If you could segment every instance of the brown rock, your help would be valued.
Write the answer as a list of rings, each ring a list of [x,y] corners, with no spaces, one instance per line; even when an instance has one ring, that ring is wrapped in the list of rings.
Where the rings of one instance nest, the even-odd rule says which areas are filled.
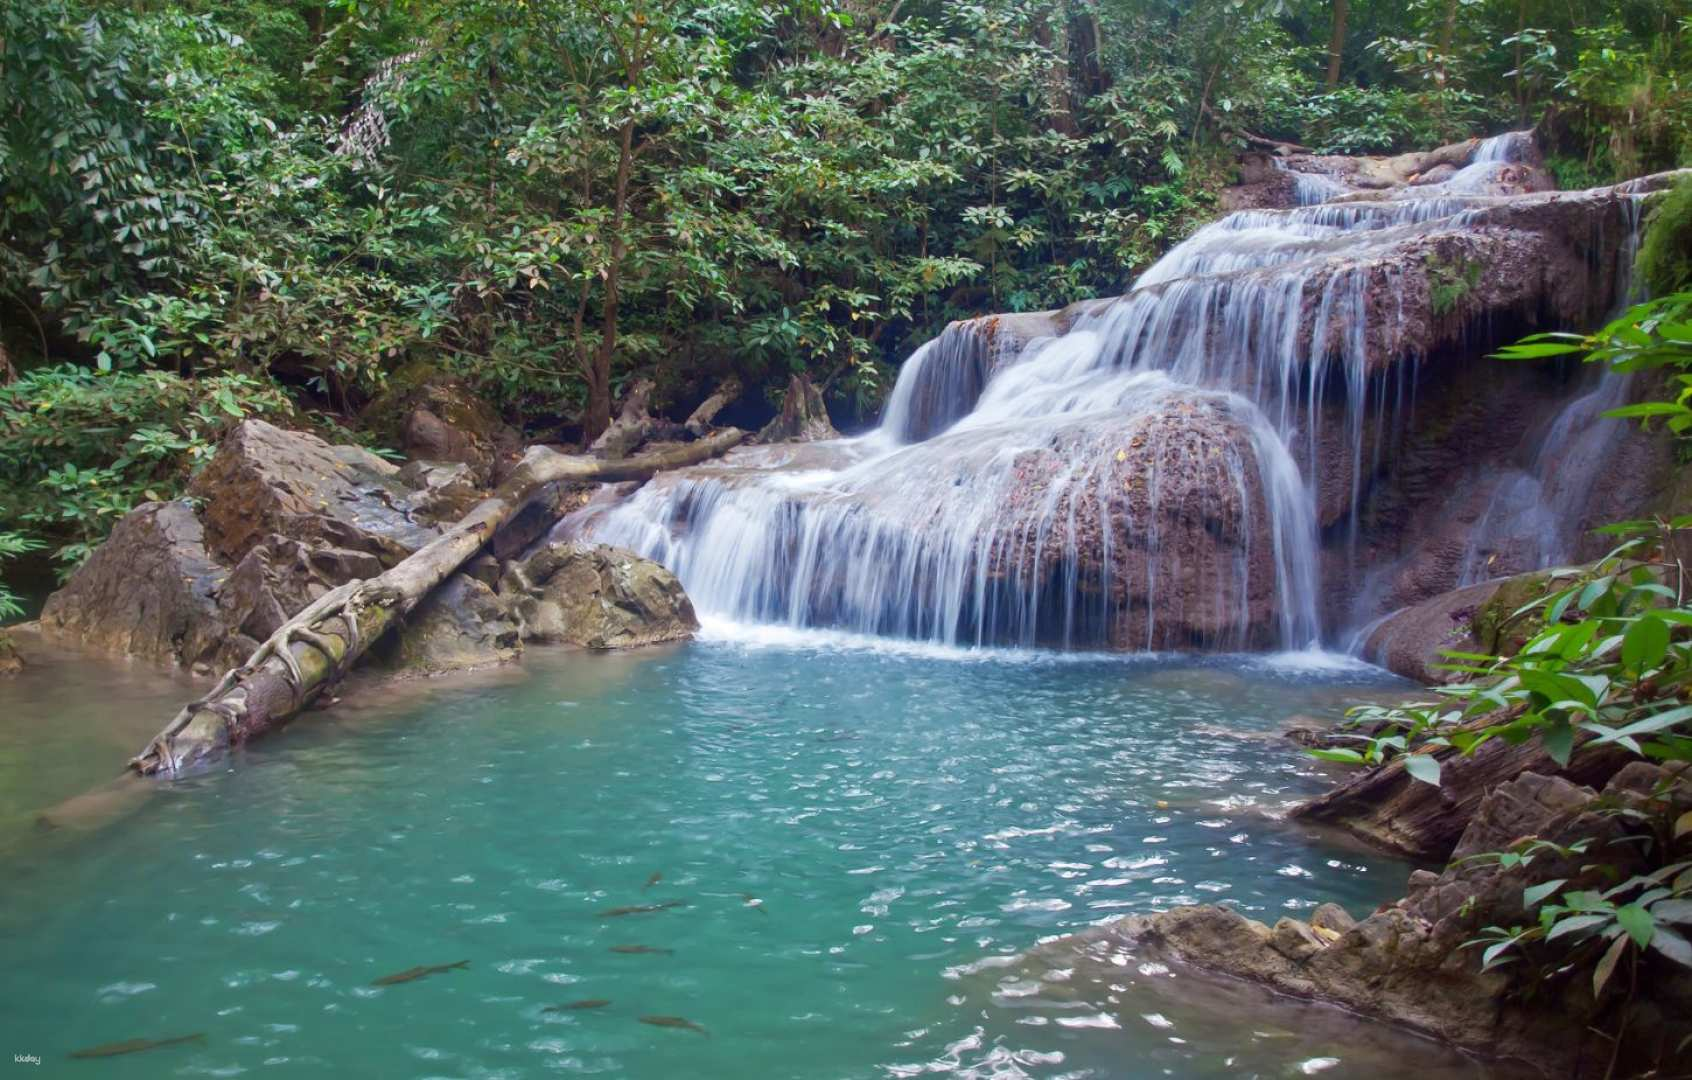
[[[1541,750],[1537,738],[1515,745],[1493,738],[1466,756],[1448,748],[1435,751],[1443,770],[1438,787],[1413,779],[1405,769],[1402,757],[1354,773],[1326,794],[1292,808],[1289,817],[1335,826],[1377,847],[1413,859],[1436,863],[1451,858],[1482,801],[1498,787],[1528,772],[1560,776],[1572,783],[1601,786],[1629,759],[1626,751],[1613,746],[1576,748],[1567,768],[1560,768]]]
[[[508,662],[521,656],[522,646],[518,623],[511,613],[509,602],[478,580],[460,572],[428,596],[407,619],[400,632],[391,663],[409,674],[436,674]]]
[[[516,597],[527,640],[571,644],[594,649],[626,648],[689,639],[700,626],[691,604],[674,575],[660,565],[623,550],[603,545],[553,543],[508,568],[500,586],[502,595]]]
[[[187,502],[145,503],[120,520],[110,535],[45,603],[40,622],[44,636],[119,655],[191,666],[219,658],[227,629],[219,613],[217,596],[229,572],[207,553],[202,526]]]
[[[1600,801],[1592,789],[1528,772],[1485,797],[1458,848],[1462,852],[1500,851],[1526,836],[1566,845],[1585,837],[1612,867],[1596,866],[1590,853],[1564,858],[1544,849],[1530,863],[1505,867],[1493,860],[1459,861],[1440,873],[1417,871],[1405,898],[1357,923],[1332,904],[1319,908],[1310,926],[1284,917],[1272,929],[1232,911],[1214,907],[1179,907],[1153,916],[1131,916],[1075,934],[1073,941],[1108,940],[1137,958],[1175,962],[1260,983],[1282,993],[1328,1001],[1352,1012],[1416,1030],[1481,1056],[1525,1061],[1553,1075],[1598,1077],[1611,1068],[1613,1043],[1601,1033],[1627,1027],[1617,1075],[1633,1075],[1665,1064],[1692,1031],[1692,980],[1681,967],[1646,952],[1631,992],[1615,986],[1595,1000],[1587,967],[1543,975],[1539,966],[1551,953],[1483,974],[1479,950],[1465,947],[1484,927],[1522,925],[1535,917],[1524,905],[1524,888],[1547,880],[1566,879],[1570,888],[1601,888],[1645,869],[1644,847],[1623,841],[1631,825],[1613,809],[1630,798],[1648,800],[1654,815],[1683,813],[1692,803],[1687,771],[1636,761],[1614,777]]]
[[[371,429],[400,447],[411,458],[430,462],[461,463],[470,468],[478,487],[497,483],[521,451],[521,436],[502,421],[501,416],[460,381],[425,364],[415,362],[390,377],[388,389],[365,409],[362,418]]]
[[[201,500],[207,550],[233,565],[269,535],[283,536],[313,546],[333,546],[369,552],[390,566],[435,536],[436,530],[412,518],[409,490],[397,477],[398,468],[361,448],[331,445],[310,434],[283,431],[261,420],[245,420],[229,433],[210,464],[190,485],[190,493]]]

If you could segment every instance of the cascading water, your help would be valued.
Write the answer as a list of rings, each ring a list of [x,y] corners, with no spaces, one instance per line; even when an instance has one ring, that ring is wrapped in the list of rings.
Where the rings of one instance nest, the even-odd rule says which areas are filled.
[[[738,450],[719,463],[662,476],[619,503],[582,512],[566,528],[655,557],[676,571],[701,613],[745,621],[828,627],[944,643],[1167,648],[1303,647],[1318,640],[1319,524],[1355,523],[1365,462],[1408,393],[1405,317],[1390,308],[1405,268],[1386,256],[1407,239],[1461,228],[1494,201],[1474,194],[1517,154],[1517,136],[1483,142],[1472,163],[1445,181],[1373,201],[1319,202],[1349,190],[1325,177],[1301,183],[1298,209],[1237,212],[1201,230],[1144,273],[1126,296],[1055,313],[996,317],[953,325],[904,364],[881,427],[859,438]],[[1338,486],[1318,474],[1337,443],[1344,474]]]

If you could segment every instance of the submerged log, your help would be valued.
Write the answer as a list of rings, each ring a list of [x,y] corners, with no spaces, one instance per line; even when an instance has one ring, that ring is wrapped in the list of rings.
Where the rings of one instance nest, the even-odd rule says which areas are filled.
[[[354,581],[328,592],[287,621],[242,664],[226,673],[209,693],[183,707],[168,725],[129,764],[142,775],[174,774],[285,723],[311,701],[337,676],[349,669],[375,640],[481,549],[495,532],[549,485],[562,481],[615,482],[648,479],[659,471],[696,464],[726,452],[741,441],[745,433],[731,427],[696,442],[657,448],[632,458],[610,461],[560,454],[544,447],[531,448],[504,483],[445,532],[387,571],[371,578]]]

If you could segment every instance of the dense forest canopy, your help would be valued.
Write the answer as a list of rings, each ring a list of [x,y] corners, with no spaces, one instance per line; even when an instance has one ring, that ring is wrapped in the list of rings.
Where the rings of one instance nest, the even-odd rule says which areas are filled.
[[[219,0],[11,0],[0,20],[0,530],[44,537],[73,565],[129,506],[174,494],[232,417],[272,414],[366,441],[356,416],[387,385],[436,371],[455,373],[537,439],[589,440],[608,424],[619,388],[636,375],[655,380],[658,404],[681,414],[733,375],[768,403],[793,373],[808,373],[843,417],[873,418],[901,358],[950,320],[994,310],[1039,309],[1123,291],[1136,272],[1208,216],[1241,148],[1274,140],[1345,153],[1397,151],[1534,124],[1565,187],[1692,163],[1692,0],[844,0],[770,4],[736,0]]]

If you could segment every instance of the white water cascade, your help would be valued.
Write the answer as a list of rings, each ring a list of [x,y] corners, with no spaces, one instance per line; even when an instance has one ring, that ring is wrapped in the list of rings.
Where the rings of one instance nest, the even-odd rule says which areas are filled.
[[[1362,479],[1415,390],[1403,312],[1391,309],[1404,266],[1390,257],[1408,238],[1461,230],[1497,199],[1475,194],[1511,156],[1518,136],[1483,143],[1471,164],[1444,182],[1378,199],[1234,213],[1201,230],[1144,273],[1125,296],[1048,314],[997,317],[954,324],[905,362],[879,428],[855,439],[739,449],[720,462],[661,476],[616,504],[590,507],[565,524],[592,539],[633,549],[672,568],[702,613],[743,621],[822,627],[960,645],[1000,644],[1129,649],[1302,647],[1321,639],[1319,531],[1354,530]],[[1331,199],[1349,189],[1317,177],[1300,184],[1301,199]]]

